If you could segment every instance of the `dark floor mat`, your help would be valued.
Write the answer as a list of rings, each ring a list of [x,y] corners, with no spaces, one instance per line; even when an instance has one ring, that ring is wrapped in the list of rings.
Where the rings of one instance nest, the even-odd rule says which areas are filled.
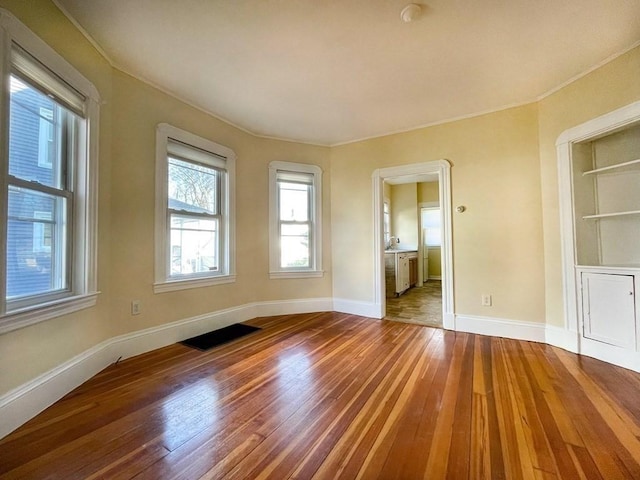
[[[259,330],[261,328],[238,323],[194,337],[188,339],[181,342],[184,345],[203,351],[205,351],[217,346],[230,342]]]

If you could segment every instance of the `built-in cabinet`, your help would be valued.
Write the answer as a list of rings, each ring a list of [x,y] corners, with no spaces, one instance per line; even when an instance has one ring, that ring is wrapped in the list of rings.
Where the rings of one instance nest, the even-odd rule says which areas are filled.
[[[582,304],[584,337],[588,339],[627,349],[637,349],[637,340],[635,293],[636,276],[631,272],[625,274],[623,270],[618,273],[602,273],[599,269],[579,268],[582,284]]]
[[[402,294],[412,286],[412,277],[416,276],[413,285],[417,282],[417,251],[387,251],[385,254],[385,267],[386,297],[392,297]],[[412,265],[414,269],[412,274]]]
[[[605,359],[616,358],[616,349],[631,352],[639,352],[638,334],[640,330],[636,293],[640,276],[640,123],[636,122],[612,130],[604,134],[600,132],[589,138],[571,143],[569,147],[571,166],[572,202],[572,215],[574,239],[574,269],[581,347],[597,356],[602,352]]]

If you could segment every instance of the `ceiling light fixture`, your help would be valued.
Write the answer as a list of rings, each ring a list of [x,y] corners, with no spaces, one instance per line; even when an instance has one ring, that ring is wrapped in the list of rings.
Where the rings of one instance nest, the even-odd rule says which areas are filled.
[[[407,5],[401,10],[400,15],[401,20],[406,23],[410,23],[419,17],[421,13],[421,6],[414,3],[412,3]]]

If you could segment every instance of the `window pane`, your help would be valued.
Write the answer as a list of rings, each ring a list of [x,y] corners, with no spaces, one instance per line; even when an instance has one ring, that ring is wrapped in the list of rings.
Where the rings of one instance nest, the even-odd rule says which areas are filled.
[[[71,114],[51,99],[15,76],[11,76],[10,97],[10,130],[9,153],[9,173],[14,176],[29,181],[36,181],[42,184],[56,188],[64,188],[63,167],[62,156],[66,135],[63,125],[64,119]]]
[[[281,234],[280,238],[281,246],[281,268],[294,267],[309,267],[309,225],[293,225],[281,224]]]
[[[215,169],[169,157],[168,183],[169,209],[184,210],[189,212],[215,214],[219,214],[218,195],[220,172]]]
[[[171,215],[170,255],[171,261],[171,275],[180,275],[207,272],[214,272],[219,271],[218,252],[219,231],[218,224],[218,219],[211,219],[192,217],[185,215]]]
[[[423,229],[426,229],[426,244],[429,246],[440,246],[441,242],[441,228],[440,209],[428,209],[424,208],[422,211],[422,225]]]
[[[384,241],[385,245],[389,245],[391,233],[390,235],[390,210],[388,202],[384,202],[383,207],[383,225]]]
[[[57,197],[30,190],[10,187],[9,192],[7,235],[7,298],[12,298],[44,293],[62,289],[66,287],[64,239],[66,200],[62,197]]]
[[[308,220],[309,208],[309,198],[310,186],[303,184],[278,182],[280,208],[280,220],[285,221],[299,221],[304,222]]]

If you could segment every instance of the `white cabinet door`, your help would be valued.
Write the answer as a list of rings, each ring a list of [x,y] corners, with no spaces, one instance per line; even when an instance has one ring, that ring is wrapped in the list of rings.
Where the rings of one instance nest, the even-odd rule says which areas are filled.
[[[591,273],[582,273],[583,299],[584,337],[629,349],[635,349],[636,343],[634,276],[626,275]]]

